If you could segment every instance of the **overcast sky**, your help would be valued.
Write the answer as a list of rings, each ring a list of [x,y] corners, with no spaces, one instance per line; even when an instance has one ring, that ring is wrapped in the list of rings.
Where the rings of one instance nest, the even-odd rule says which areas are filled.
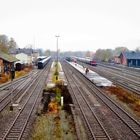
[[[133,50],[140,45],[140,0],[0,0],[0,34],[5,34],[10,37],[13,37],[21,48],[25,47],[28,44],[35,44],[35,48],[40,48],[47,49],[56,50],[56,40],[55,35],[60,35],[59,42],[59,47],[61,51],[74,51],[81,50],[85,51],[89,50],[91,51],[95,51],[100,48],[103,49],[110,48],[114,48],[118,46],[125,46],[132,50]]]

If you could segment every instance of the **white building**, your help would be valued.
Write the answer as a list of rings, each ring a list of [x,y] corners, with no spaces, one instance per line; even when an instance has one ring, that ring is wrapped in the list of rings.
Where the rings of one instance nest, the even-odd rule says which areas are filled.
[[[15,57],[20,60],[20,63],[28,64],[32,64],[32,56],[28,55],[24,53],[18,53],[20,54],[16,54]]]
[[[35,63],[37,59],[38,55],[39,57],[39,52],[36,50],[31,49],[33,48],[11,48],[9,52],[11,53],[9,54],[11,54],[20,60],[20,63],[31,64],[32,64],[33,61]]]

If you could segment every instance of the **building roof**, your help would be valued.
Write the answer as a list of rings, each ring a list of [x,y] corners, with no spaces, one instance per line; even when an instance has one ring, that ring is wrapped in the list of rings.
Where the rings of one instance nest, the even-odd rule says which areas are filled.
[[[132,51],[133,52],[123,52],[122,54],[128,59],[140,59],[140,52],[136,52]]]
[[[18,59],[8,54],[4,53],[0,51],[0,58],[8,62],[13,62],[20,61]]]
[[[28,55],[30,55],[34,53],[34,52],[38,52],[36,51],[31,48],[12,48],[9,50],[10,54],[15,54],[24,53]]]

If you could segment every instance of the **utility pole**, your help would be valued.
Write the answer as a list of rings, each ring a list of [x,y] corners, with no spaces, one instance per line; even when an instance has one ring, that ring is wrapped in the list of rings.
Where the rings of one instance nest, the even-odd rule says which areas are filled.
[[[35,51],[35,42],[36,44],[35,40],[35,36],[33,36],[33,48]]]
[[[58,38],[61,36],[57,35],[55,36],[57,39],[56,46],[57,46],[56,50],[57,56],[56,69],[56,80],[58,80]]]

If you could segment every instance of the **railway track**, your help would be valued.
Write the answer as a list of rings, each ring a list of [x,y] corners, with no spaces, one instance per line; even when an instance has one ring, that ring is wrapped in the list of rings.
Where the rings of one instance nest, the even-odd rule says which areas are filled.
[[[75,80],[72,75],[67,72],[66,68],[64,72],[66,73],[67,79],[71,88],[71,90],[73,93],[77,103],[83,116],[83,118],[86,123],[86,125],[88,129],[88,139],[94,140],[92,139],[98,139],[111,140],[110,136],[108,134],[100,121],[94,112],[91,105],[89,103],[85,96],[83,95],[83,91],[81,91],[80,87],[75,81]],[[81,105],[82,103],[82,107]]]
[[[127,112],[119,105],[113,100],[106,95],[103,91],[98,88],[91,82],[85,77],[75,69],[69,66],[71,65],[67,64],[67,68],[68,67],[73,70],[75,74],[82,83],[88,87],[88,88],[94,96],[98,99],[106,106],[112,111],[123,124],[123,125],[127,126],[127,129],[132,131],[130,132],[133,133],[138,140],[140,137],[140,122],[137,120]]]
[[[111,69],[111,71],[107,70],[101,70],[104,68],[97,68],[97,69],[90,67],[92,71],[93,69],[94,71],[99,73],[101,75],[109,79],[120,86],[129,90],[137,95],[137,97],[139,96],[140,98],[140,87],[139,89],[140,85],[140,82],[139,83],[138,79],[140,80],[139,78],[135,77],[137,78],[133,79],[135,78],[131,79],[126,76],[128,75],[123,75],[123,77],[121,73],[121,76],[119,72],[118,74],[114,73]]]
[[[135,72],[136,76],[140,71],[140,69],[135,68],[121,65],[117,64],[113,64],[112,66],[112,64],[104,63],[99,63],[97,64],[101,66],[105,65],[107,67],[113,67],[115,69],[119,69],[117,70],[121,69],[119,70],[123,69],[134,74]]]
[[[109,69],[113,69],[113,70],[122,72],[122,71],[127,74],[131,76],[138,77],[140,78],[139,74],[140,70],[139,68],[139,70],[130,68],[131,67],[125,67],[121,66],[123,67],[118,67],[113,65],[101,64],[99,62],[98,66],[101,67],[108,68]]]
[[[101,69],[104,71],[106,71],[111,74],[112,73],[116,76],[117,76],[126,80],[133,82],[133,83],[140,84],[140,83],[139,83],[140,79],[139,73],[135,74],[124,69],[119,70],[121,69],[117,70],[119,69],[115,69],[111,67],[107,67],[103,65],[104,66],[99,66],[96,68],[94,69],[98,69],[96,70]]]
[[[27,78],[32,77],[30,76],[37,73],[37,71],[35,70],[29,73],[24,75],[17,78],[13,81],[12,80],[12,84],[11,85],[11,81],[9,81],[5,83],[0,85],[0,91],[1,91],[11,88],[11,86],[17,85],[21,82],[26,80]]]
[[[140,83],[138,79],[140,78],[136,77],[135,79],[132,79],[132,77],[128,78],[126,74],[124,75],[123,76],[121,72],[121,74],[119,73],[113,73],[113,70],[109,71],[108,69],[103,70],[105,69],[102,67],[99,68],[98,66],[97,68],[86,64],[81,63],[83,64],[81,65],[85,65],[85,67],[88,67],[92,70],[96,72],[102,76],[110,80],[116,84],[126,89],[130,90],[133,94],[133,95],[137,95],[135,96],[140,97],[140,90],[139,86],[140,88]]]
[[[36,80],[39,75],[39,74],[36,73],[33,77],[32,75],[29,77],[25,77],[27,78],[23,80],[23,79],[17,84],[14,88],[14,86],[9,88],[11,88],[11,91],[8,90],[5,94],[0,100],[0,112],[4,110],[3,109],[11,102],[11,98],[13,100],[19,98],[17,97],[25,95],[28,90],[33,84]]]
[[[45,68],[42,72],[41,72],[37,82],[34,83],[34,87],[32,87],[32,91],[30,88],[30,93],[28,97],[24,103],[23,104],[21,109],[17,114],[15,118],[10,124],[7,128],[6,127],[3,133],[0,137],[0,140],[8,140],[10,139],[15,140],[26,139],[23,136],[25,132],[27,124],[31,121],[31,116],[35,109],[36,104],[37,106],[38,99],[41,94],[44,83],[48,74],[49,69],[50,67],[50,63],[48,63],[47,69],[47,73]]]

